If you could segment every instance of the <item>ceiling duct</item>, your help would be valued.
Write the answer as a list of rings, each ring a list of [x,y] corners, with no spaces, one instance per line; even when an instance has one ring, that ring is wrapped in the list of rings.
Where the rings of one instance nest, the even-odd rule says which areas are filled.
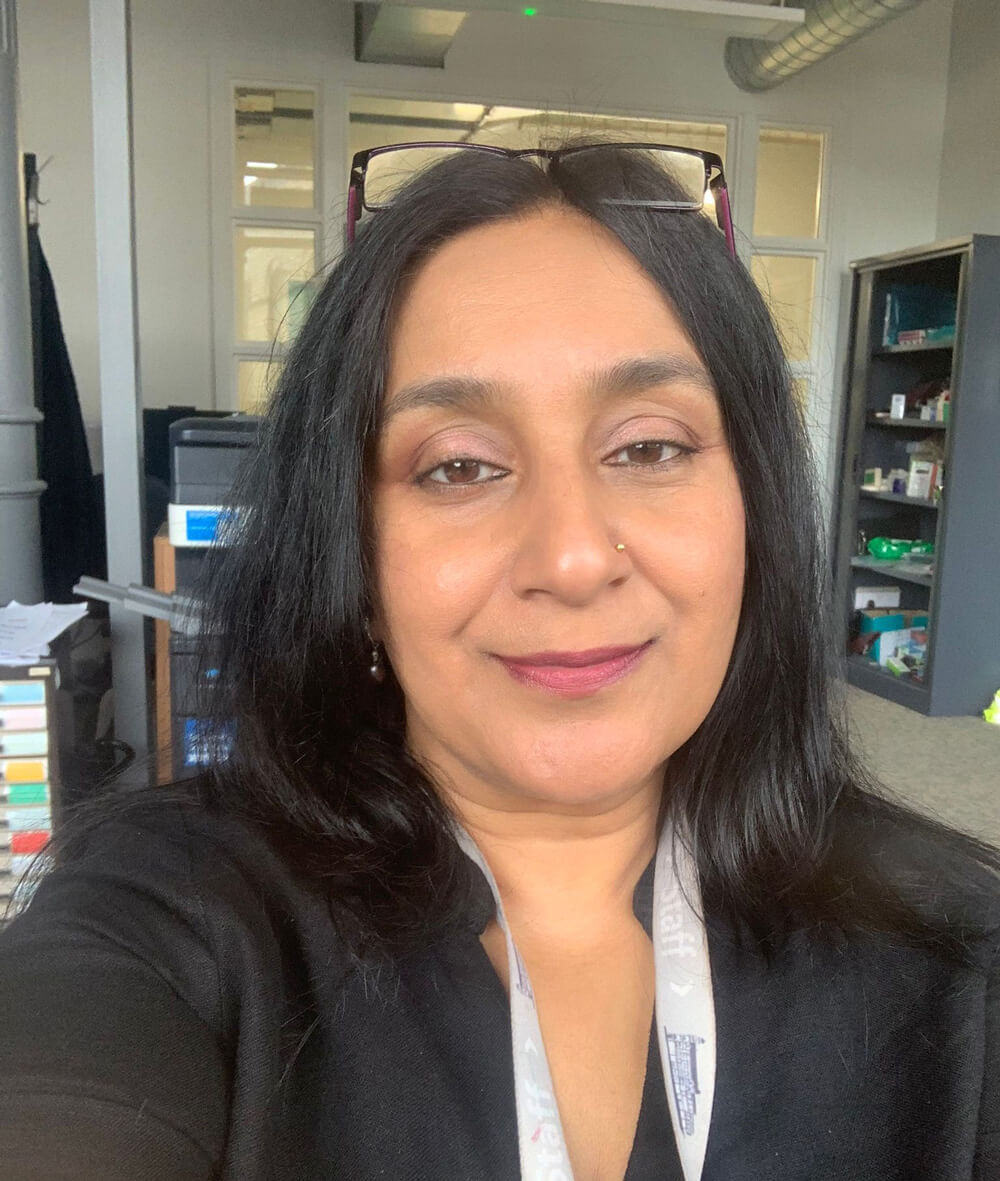
[[[809,0],[806,6],[804,23],[776,42],[742,38],[730,38],[726,43],[725,59],[729,75],[742,90],[765,91],[773,88],[811,65],[828,57],[843,47],[919,5],[923,0]]]
[[[355,3],[355,61],[363,62],[443,68],[447,52],[466,15],[463,11],[378,3]]]

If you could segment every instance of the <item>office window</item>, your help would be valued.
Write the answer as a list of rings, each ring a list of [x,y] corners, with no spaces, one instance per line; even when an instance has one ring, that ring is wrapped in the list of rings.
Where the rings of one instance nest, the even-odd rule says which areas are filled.
[[[245,410],[263,410],[273,389],[284,353],[304,320],[314,294],[315,277],[322,262],[321,203],[317,168],[318,108],[316,88],[240,82],[230,84],[232,154],[230,218],[232,294],[227,383],[230,391],[225,401]]]
[[[237,360],[237,388],[238,394],[237,407],[240,411],[250,413],[259,413],[267,406],[281,371],[281,361]]]
[[[311,90],[281,89],[237,85],[234,91],[235,158],[233,205],[312,209],[315,205],[316,142],[315,137],[314,95]]]
[[[822,336],[820,287],[822,283],[827,246],[823,215],[823,170],[826,139],[822,132],[766,126],[760,130],[756,166],[756,194],[753,222],[751,271],[771,310],[792,372],[795,389],[804,407],[816,387],[819,346]]]
[[[308,301],[308,286],[316,271],[315,230],[285,226],[239,225],[235,232],[236,339],[240,341],[287,343],[293,333],[291,328],[302,321],[293,311],[295,303],[302,298]]]
[[[814,324],[813,309],[816,275],[816,259],[812,257],[760,253],[754,255],[751,261],[751,270],[755,280],[767,299],[781,337],[787,359],[791,362],[809,362],[812,352]]]

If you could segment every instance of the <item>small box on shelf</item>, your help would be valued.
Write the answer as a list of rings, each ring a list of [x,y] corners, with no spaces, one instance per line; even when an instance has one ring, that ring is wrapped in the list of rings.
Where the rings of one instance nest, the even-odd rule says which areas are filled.
[[[937,465],[930,461],[915,457],[911,458],[905,494],[912,499],[923,499],[930,500],[937,481]]]
[[[860,610],[876,608],[899,608],[901,599],[901,590],[899,586],[855,587],[854,598],[854,608]]]

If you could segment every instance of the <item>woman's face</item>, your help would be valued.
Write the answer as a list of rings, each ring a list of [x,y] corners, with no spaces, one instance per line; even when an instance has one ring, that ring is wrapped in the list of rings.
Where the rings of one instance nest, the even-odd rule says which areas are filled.
[[[375,511],[380,613],[374,623],[405,696],[409,746],[454,792],[501,807],[600,808],[658,781],[668,757],[701,725],[721,686],[734,644],[743,593],[745,530],[743,503],[711,379],[667,300],[613,235],[576,212],[552,209],[466,232],[445,244],[417,271],[399,304],[391,344],[384,427],[377,452]]]

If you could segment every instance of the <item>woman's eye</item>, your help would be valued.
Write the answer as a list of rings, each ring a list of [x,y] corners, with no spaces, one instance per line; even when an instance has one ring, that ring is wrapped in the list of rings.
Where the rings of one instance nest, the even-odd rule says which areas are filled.
[[[499,478],[507,474],[505,470],[480,460],[472,458],[457,458],[440,464],[423,475],[420,481],[447,486],[466,486],[486,483]]]
[[[628,445],[609,458],[609,463],[618,466],[650,467],[669,462],[689,454],[691,449],[665,440],[645,440]]]

